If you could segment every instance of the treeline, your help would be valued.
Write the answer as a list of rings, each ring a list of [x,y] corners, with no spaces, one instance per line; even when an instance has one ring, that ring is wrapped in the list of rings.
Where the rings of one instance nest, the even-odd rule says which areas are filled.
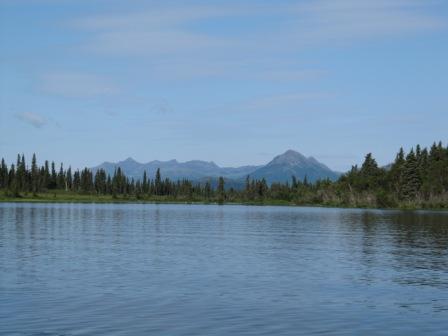
[[[27,165],[24,155],[18,155],[16,164],[12,164],[9,169],[2,158],[0,169],[0,188],[5,191],[6,196],[19,197],[23,194],[30,194],[37,195],[41,193],[63,190],[82,194],[122,196],[134,196],[138,198],[146,196],[160,196],[211,197],[215,192],[212,188],[210,183],[201,184],[192,182],[186,179],[173,182],[168,178],[162,179],[159,168],[154,179],[149,179],[145,171],[141,180],[130,179],[123,173],[121,167],[117,168],[112,176],[102,169],[97,170],[95,174],[89,169],[77,170],[73,172],[71,168],[65,169],[62,162],[57,170],[55,163],[46,161],[42,167],[38,167],[36,157],[34,153],[30,167]],[[220,178],[221,184],[218,189],[224,191],[224,180]]]
[[[111,176],[101,169],[94,173],[88,169],[72,171],[70,167],[66,170],[61,163],[57,170],[55,163],[46,161],[43,166],[38,167],[36,157],[32,157],[31,165],[27,165],[23,155],[18,155],[16,163],[8,167],[2,158],[0,170],[0,186],[6,197],[18,197],[31,194],[37,197],[41,194],[63,190],[67,192],[90,195],[108,195],[120,199],[225,202],[270,203],[285,202],[289,204],[308,205],[390,208],[394,207],[423,208],[448,208],[448,148],[439,143],[435,143],[428,149],[418,145],[407,153],[400,149],[393,163],[385,167],[379,167],[373,156],[369,153],[360,167],[355,166],[336,181],[322,180],[313,183],[291,177],[291,183],[274,183],[269,186],[264,179],[254,180],[248,176],[243,189],[226,188],[224,178],[220,177],[217,182],[194,183],[188,180],[173,181],[167,178],[162,179],[160,169],[152,179],[145,172],[141,179],[136,180],[128,178],[119,167]]]
[[[337,183],[343,192],[349,190],[351,196],[362,202],[379,207],[410,206],[448,208],[448,147],[444,147],[441,142],[432,144],[429,150],[418,145],[407,153],[400,149],[393,163],[386,167],[380,168],[370,153],[366,156],[363,164],[360,168],[356,166],[352,167],[351,171],[341,177]],[[355,200],[348,200],[350,204]]]

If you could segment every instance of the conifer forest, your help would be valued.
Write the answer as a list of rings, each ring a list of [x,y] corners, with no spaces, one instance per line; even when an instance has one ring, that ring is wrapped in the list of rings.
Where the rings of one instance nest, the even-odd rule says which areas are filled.
[[[94,173],[88,168],[74,171],[69,167],[53,162],[46,161],[40,167],[35,154],[29,163],[23,155],[18,155],[16,163],[9,165],[2,158],[0,170],[0,200],[5,201],[33,200],[38,201],[78,201],[171,202],[232,203],[255,204],[276,204],[351,207],[384,208],[421,208],[444,209],[448,208],[448,148],[441,143],[434,143],[430,148],[422,148],[418,145],[407,153],[401,148],[392,163],[383,167],[379,166],[371,153],[367,154],[361,166],[354,166],[335,181],[319,180],[313,183],[291,176],[291,181],[287,183],[273,183],[269,186],[264,179],[258,180],[248,176],[241,184],[241,188],[227,187],[224,177],[198,182],[185,179],[174,181],[164,177],[159,168],[154,176],[147,176],[146,171],[139,180],[128,178],[118,166],[113,175],[108,175],[104,170],[100,169]]]

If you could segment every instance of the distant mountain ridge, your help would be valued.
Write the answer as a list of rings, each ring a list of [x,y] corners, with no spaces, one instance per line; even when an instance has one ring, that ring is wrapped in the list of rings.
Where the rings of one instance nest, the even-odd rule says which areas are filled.
[[[142,179],[145,170],[149,178],[153,178],[159,167],[163,178],[169,178],[173,180],[184,179],[201,182],[208,179],[215,180],[217,177],[222,176],[236,185],[241,184],[248,175],[252,178],[259,179],[265,178],[268,183],[291,181],[292,176],[302,180],[306,177],[310,182],[327,178],[334,180],[340,176],[340,173],[333,171],[329,168],[312,157],[306,157],[297,151],[289,150],[284,153],[275,157],[268,164],[259,166],[251,165],[236,167],[220,167],[211,161],[192,160],[185,162],[178,162],[177,160],[161,161],[156,160],[145,163],[140,163],[131,158],[116,163],[110,162],[105,162],[91,169],[95,172],[99,169],[104,169],[107,173],[112,175],[119,166],[128,177],[136,179]]]
[[[232,167],[220,167],[213,162],[197,160],[193,160],[185,162],[179,162],[175,159],[167,161],[154,160],[147,163],[140,163],[131,158],[115,163],[109,162],[105,162],[91,169],[95,172],[99,169],[104,169],[107,173],[112,175],[119,166],[127,176],[136,179],[141,179],[145,170],[149,177],[153,178],[158,168],[160,168],[163,178],[167,177],[174,180],[183,179],[198,180],[209,177],[217,177],[222,176],[231,179],[236,179],[242,176],[246,176],[262,166],[243,166],[234,168]]]

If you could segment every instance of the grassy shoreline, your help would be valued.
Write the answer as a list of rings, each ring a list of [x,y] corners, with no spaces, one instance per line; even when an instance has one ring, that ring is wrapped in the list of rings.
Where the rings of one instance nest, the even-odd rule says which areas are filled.
[[[139,198],[133,197],[114,197],[107,195],[103,196],[81,195],[62,195],[58,194],[55,198],[54,195],[36,196],[27,195],[18,197],[0,196],[0,203],[75,203],[98,204],[128,204],[132,203],[137,204],[190,204],[213,205],[247,205],[262,206],[266,205],[291,206],[300,206],[292,202],[280,200],[270,200],[261,202],[253,201],[231,201],[219,202],[215,200],[200,200],[176,199],[164,197]]]
[[[171,197],[161,196],[156,196],[140,198],[133,196],[124,196],[114,197],[110,195],[97,195],[81,194],[58,191],[54,193],[40,193],[36,195],[25,194],[18,197],[0,195],[0,203],[58,203],[103,204],[186,204],[209,205],[234,205],[257,206],[280,206],[303,207],[328,208],[359,209],[397,210],[408,210],[413,211],[418,210],[441,211],[448,211],[448,208],[429,208],[409,206],[393,208],[385,208],[362,206],[346,206],[339,204],[312,204],[300,203],[284,200],[276,200],[250,201],[242,200],[219,202],[215,200],[185,199],[175,199]]]

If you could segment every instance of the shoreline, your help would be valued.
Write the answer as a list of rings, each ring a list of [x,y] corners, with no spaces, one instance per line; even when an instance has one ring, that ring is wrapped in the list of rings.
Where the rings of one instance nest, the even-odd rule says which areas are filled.
[[[325,204],[298,204],[293,202],[278,200],[273,201],[257,202],[254,201],[250,202],[227,202],[188,200],[176,200],[162,199],[158,200],[152,199],[115,199],[109,196],[102,196],[92,197],[88,195],[73,195],[76,197],[62,197],[60,194],[59,197],[50,196],[44,197],[35,197],[31,196],[17,197],[0,197],[0,203],[29,203],[52,204],[163,204],[216,205],[229,205],[252,206],[271,206],[294,207],[329,208],[349,209],[380,210],[418,211],[438,211],[447,212],[448,208],[436,208],[414,207],[394,207],[388,208],[361,206],[349,206]]]

